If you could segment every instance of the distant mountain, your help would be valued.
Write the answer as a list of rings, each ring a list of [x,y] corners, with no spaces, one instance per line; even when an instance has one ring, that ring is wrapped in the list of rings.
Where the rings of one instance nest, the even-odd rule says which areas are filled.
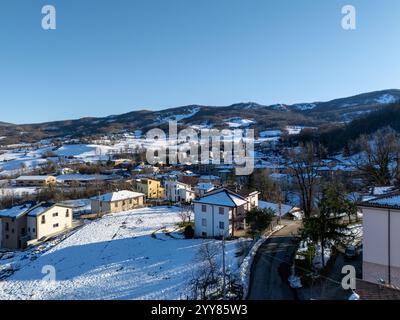
[[[400,102],[392,105],[388,105],[375,111],[369,113],[359,118],[355,119],[349,123],[343,126],[332,127],[328,130],[321,129],[313,133],[316,139],[327,147],[330,152],[337,152],[343,149],[344,147],[349,145],[351,141],[355,140],[363,134],[372,134],[378,130],[385,127],[390,127],[400,133]]]
[[[28,142],[35,141],[45,138],[60,137],[68,135],[75,137],[110,134],[131,131],[140,131],[144,132],[151,128],[158,127],[165,128],[170,120],[177,120],[180,126],[185,127],[190,126],[197,129],[209,127],[221,128],[232,127],[236,128],[245,127],[252,127],[259,131],[267,129],[283,128],[288,125],[319,126],[329,123],[345,123],[378,109],[385,105],[400,101],[400,90],[393,89],[367,93],[345,98],[337,99],[326,102],[300,103],[291,105],[282,104],[270,105],[263,105],[253,102],[236,103],[229,106],[214,106],[190,105],[157,111],[143,110],[135,111],[119,115],[112,115],[100,118],[91,117],[74,120],[57,121],[38,124],[26,124],[22,125],[0,124],[0,136],[4,137],[2,143],[14,143],[24,141]]]

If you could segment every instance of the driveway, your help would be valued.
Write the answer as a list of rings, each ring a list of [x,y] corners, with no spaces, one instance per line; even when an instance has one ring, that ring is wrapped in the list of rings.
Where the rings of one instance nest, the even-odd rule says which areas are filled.
[[[264,242],[259,249],[256,255],[251,269],[249,293],[247,298],[250,300],[292,300],[297,299],[296,291],[289,286],[288,279],[290,275],[290,268],[292,264],[292,259],[295,252],[296,248],[292,241],[293,237],[297,232],[300,226],[300,222],[282,220],[281,223],[287,225]]]

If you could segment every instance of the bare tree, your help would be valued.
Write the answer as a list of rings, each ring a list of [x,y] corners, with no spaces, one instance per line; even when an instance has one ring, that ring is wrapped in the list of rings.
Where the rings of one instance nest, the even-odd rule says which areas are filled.
[[[304,145],[301,145],[297,148],[290,151],[287,156],[288,161],[287,166],[289,169],[291,174],[295,177],[300,193],[301,206],[304,213],[305,217],[310,217],[313,212],[316,193],[316,189],[318,181],[318,169],[321,164],[316,155],[317,151],[313,143],[308,143]]]
[[[354,146],[361,151],[353,159],[352,164],[360,173],[364,179],[365,183],[369,186],[377,186],[390,185],[394,180],[399,178],[399,174],[400,168],[399,164],[400,144],[400,135],[390,127],[381,129],[372,135],[363,135],[355,141]]]
[[[193,208],[192,205],[188,204],[181,204],[181,206],[179,214],[180,219],[183,224],[190,223],[191,221],[191,217],[193,212]]]
[[[189,283],[192,296],[194,300],[200,299],[201,300],[205,300],[209,299],[210,295],[218,291],[219,285],[219,280],[221,277],[221,273],[220,266],[217,261],[217,257],[221,250],[220,246],[213,242],[209,241],[202,244],[197,254],[194,259],[194,262],[200,264],[194,272],[193,271],[192,277]]]

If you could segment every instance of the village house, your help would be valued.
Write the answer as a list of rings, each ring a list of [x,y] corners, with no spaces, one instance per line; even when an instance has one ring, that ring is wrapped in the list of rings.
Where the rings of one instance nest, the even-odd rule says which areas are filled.
[[[2,230],[1,246],[10,249],[23,249],[28,245],[50,236],[55,235],[72,227],[72,209],[59,204],[47,203],[42,203],[38,205],[34,205],[31,203],[0,211],[0,216],[2,220],[1,226]]]
[[[161,185],[161,181],[149,178],[143,178],[136,182],[136,190],[141,193],[144,193],[148,199],[159,199],[164,198],[164,189]]]
[[[91,199],[91,205],[92,213],[97,214],[104,214],[121,212],[131,210],[143,206],[145,203],[145,194],[126,190],[122,190],[124,191],[113,192],[105,194],[95,197]]]
[[[73,214],[72,209],[66,206],[59,204],[47,203],[43,203],[35,207],[27,213],[27,232],[29,239],[28,244],[47,237],[58,234],[62,232],[72,228]]]
[[[165,182],[165,192],[166,200],[173,202],[181,202],[190,203],[195,197],[195,193],[192,189],[190,185],[177,181],[171,180],[169,180]]]
[[[400,243],[400,233],[397,231],[400,230],[400,192],[379,196],[369,200],[359,203],[359,208],[362,212],[363,216],[363,279],[370,282],[377,283],[384,283],[390,285],[395,286],[400,288],[400,250],[397,248]]]
[[[206,194],[204,193],[210,192],[215,189],[213,184],[211,183],[198,183],[194,188],[195,193],[195,197],[198,198],[202,197]]]
[[[92,174],[94,175],[84,174],[63,174],[65,175],[60,175],[56,177],[56,180],[58,184],[66,186],[84,186],[91,183],[100,182],[105,182],[111,180],[112,180],[113,176],[107,175],[98,175]]]
[[[236,230],[241,230],[246,229],[246,213],[250,210],[258,205],[258,192],[253,192],[246,197],[241,196],[233,191],[223,188],[221,188],[205,194],[204,196],[197,200],[194,200],[195,230],[195,235],[198,237],[218,237],[222,236],[227,237],[233,237]]]
[[[54,185],[56,184],[56,177],[47,175],[42,176],[40,175],[38,176],[21,176],[17,178],[14,180],[16,185],[18,186],[31,187],[33,186],[42,187]]]

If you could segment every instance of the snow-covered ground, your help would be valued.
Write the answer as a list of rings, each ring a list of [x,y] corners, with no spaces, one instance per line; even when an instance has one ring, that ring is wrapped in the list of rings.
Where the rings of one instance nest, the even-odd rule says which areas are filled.
[[[193,259],[204,241],[215,241],[198,239],[186,240],[178,233],[173,231],[176,223],[180,221],[178,208],[156,207],[134,210],[105,216],[101,219],[89,223],[55,246],[24,266],[0,283],[0,299],[176,299],[185,298],[187,283],[196,265]],[[238,241],[228,241],[226,245],[228,266],[239,273],[239,263],[235,255]],[[54,267],[56,282],[51,282],[42,279],[46,276],[41,270],[50,270]],[[169,236],[161,228],[172,232]],[[0,264],[5,262],[0,259]]]
[[[40,190],[40,188],[34,187],[11,187],[9,188],[0,188],[0,199],[6,197],[12,196],[17,197],[21,197],[26,195],[30,195],[38,193]]]
[[[256,122],[252,119],[243,119],[239,117],[237,117],[233,118],[225,119],[227,125],[231,128],[236,128],[247,127],[255,123]]]
[[[286,126],[286,128],[285,128],[289,135],[295,135],[300,134],[300,132],[304,129],[318,129],[314,127],[300,126]]]

